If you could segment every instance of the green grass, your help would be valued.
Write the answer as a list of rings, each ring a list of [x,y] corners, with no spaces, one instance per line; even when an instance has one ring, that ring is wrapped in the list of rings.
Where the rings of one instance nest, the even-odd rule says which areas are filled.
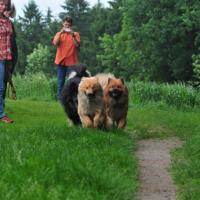
[[[200,113],[198,110],[184,111],[177,110],[174,108],[169,108],[165,106],[159,106],[155,104],[148,104],[146,105],[139,105],[131,107],[129,111],[129,116],[128,127],[129,131],[133,134],[135,138],[139,139],[154,138],[164,138],[177,136],[184,141],[183,147],[172,152],[172,167],[171,172],[176,183],[178,187],[177,192],[177,200],[200,200]]]
[[[46,77],[44,73],[40,72],[40,73],[24,75],[22,76],[18,74],[17,75],[13,77],[16,88],[17,94],[17,98],[20,99],[25,99],[43,101],[51,101],[56,99],[57,84],[57,80],[56,78],[52,78]]]
[[[199,108],[200,102],[200,95],[199,91],[188,85],[184,83],[180,83],[168,84],[165,83],[161,84],[153,82],[143,82],[131,80],[128,84],[129,91],[130,103],[142,103],[157,102],[161,102],[166,104],[166,105],[175,107],[181,110],[184,110],[194,108]]]
[[[193,135],[199,134],[200,128],[200,114],[199,110],[182,111],[171,107],[167,107],[166,105],[153,104],[138,105],[135,105],[129,108],[129,114],[128,118],[132,120],[128,120],[128,129],[134,132],[136,137],[141,139],[148,138],[164,138],[172,136],[177,136],[185,140],[189,139]]]
[[[109,132],[105,132],[97,130],[67,127],[65,115],[60,105],[51,101],[56,99],[56,79],[49,79],[42,73],[25,76],[18,75],[13,78],[17,89],[17,97],[19,101],[8,101],[6,109],[6,113],[16,121],[13,125],[0,124],[0,200],[83,200],[132,200],[137,189],[137,163],[134,153],[136,141],[140,139],[154,138],[179,137],[184,141],[183,147],[177,150],[173,151],[173,163],[171,172],[178,187],[177,194],[178,200],[200,200],[200,114],[199,110],[200,100],[200,92],[191,87],[182,83],[177,83],[172,85],[147,82],[132,81],[128,83],[130,103],[126,132],[113,130]]]
[[[188,140],[183,147],[183,148],[173,152],[173,160],[174,158],[172,173],[176,182],[178,186],[178,200],[199,200],[200,194],[200,188],[199,190],[200,182],[200,135],[198,134],[190,137],[192,138]]]
[[[6,113],[15,120],[14,124],[8,125],[0,123],[0,199],[5,200],[88,200],[132,200],[137,187],[137,169],[136,160],[133,153],[135,147],[133,141],[127,133],[120,131],[105,132],[98,130],[75,128],[70,128],[66,126],[66,118],[60,105],[54,102],[42,102],[26,101],[7,101]]]
[[[189,85],[184,83],[180,83],[168,84],[164,83],[160,84],[155,82],[145,82],[132,80],[127,83],[129,90],[130,104],[134,103],[138,103],[161,102],[169,106],[175,107],[181,110],[188,110],[192,108],[200,108],[200,92]],[[31,73],[24,75],[17,74],[17,75],[13,77],[17,92],[17,98],[20,99],[36,100],[41,101],[51,101],[56,99],[57,87],[57,77],[47,77],[42,71],[37,73]]]
[[[84,199],[89,200],[125,200],[134,199],[134,195],[137,189],[137,162],[133,152],[136,150],[135,141],[148,138],[164,138],[177,136],[184,141],[183,147],[172,152],[173,157],[171,172],[177,185],[177,196],[178,200],[199,200],[200,170],[200,114],[199,110],[195,109],[184,111],[178,110],[172,107],[168,107],[164,104],[153,103],[136,105],[130,105],[126,132],[113,130],[108,132],[98,130],[67,127],[65,115],[60,105],[55,102],[39,102],[24,100],[18,101],[7,101],[6,111],[11,118],[15,119],[15,123],[11,125],[0,123],[0,172],[1,176],[0,181],[0,199],[7,200],[24,200],[29,199],[46,200],[61,200],[65,199],[74,200]]]

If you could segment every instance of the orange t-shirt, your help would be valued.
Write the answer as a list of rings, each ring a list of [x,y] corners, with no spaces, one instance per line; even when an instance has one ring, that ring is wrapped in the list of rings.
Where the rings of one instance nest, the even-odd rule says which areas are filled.
[[[59,43],[57,47],[57,50],[55,60],[55,64],[60,64],[66,66],[68,66],[73,65],[78,63],[78,61],[77,50],[71,34],[72,33],[63,32],[65,33],[61,33],[60,37]],[[80,36],[78,32],[74,32],[76,40],[80,45]],[[56,37],[61,32],[59,32],[54,36]]]

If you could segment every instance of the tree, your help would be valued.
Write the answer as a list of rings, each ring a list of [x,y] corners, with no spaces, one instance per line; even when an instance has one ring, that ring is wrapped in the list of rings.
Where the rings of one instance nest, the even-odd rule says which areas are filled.
[[[89,9],[89,5],[87,1],[83,0],[65,0],[63,5],[61,6],[64,10],[64,12],[61,12],[59,15],[62,20],[63,18],[63,17],[67,15],[71,17],[73,19],[75,26],[75,27],[77,30],[81,30],[81,32],[87,31],[87,22],[88,22],[87,18]]]
[[[20,50],[19,54],[19,58],[18,67],[20,72],[23,73],[25,72],[26,60],[26,56],[31,53],[38,43],[42,43],[44,30],[44,23],[42,17],[42,15],[37,6],[34,0],[31,0],[26,6],[25,4],[24,13],[24,17],[19,16],[19,18],[16,24],[18,49]]]
[[[118,33],[113,35],[113,51],[110,55],[116,55],[112,62],[117,64],[119,69],[126,67],[127,71],[126,73],[128,77],[135,76],[141,79],[145,79],[170,82],[179,80],[184,81],[190,80],[193,76],[192,55],[196,53],[200,43],[199,25],[200,23],[200,2],[193,0],[189,1],[175,0],[166,1],[132,0],[126,0],[121,8],[123,17],[122,24],[122,30]],[[117,54],[120,52],[121,56]],[[106,56],[109,57],[108,53]]]
[[[191,82],[193,86],[200,88],[200,46],[199,49],[198,53],[192,56],[193,62],[193,70],[194,74],[192,82]]]
[[[49,66],[49,59],[51,59],[50,51],[48,47],[40,44],[39,45],[38,43],[37,48],[34,49],[32,53],[27,56],[27,62],[26,73],[31,73],[31,74],[39,72],[43,72],[49,76],[52,70],[51,66]]]
[[[46,15],[44,20],[47,27],[49,27],[52,21],[53,15],[52,14],[52,10],[48,7]]]
[[[53,12],[49,9],[48,9],[46,14],[44,22],[45,22],[45,26],[42,40],[42,44],[48,47],[49,52],[48,61],[48,63],[47,61],[49,67],[48,67],[50,71],[50,75],[53,76],[55,70],[54,65],[54,60],[56,52],[56,50],[55,46],[52,45],[52,40],[57,31],[61,29],[61,25],[59,21],[58,20],[53,18],[52,13]]]
[[[197,38],[199,30],[199,20],[200,14],[199,10],[200,6],[200,2],[194,0],[188,1],[177,0],[163,1],[158,2],[145,0],[144,1],[134,0],[135,1],[128,0],[126,5],[127,15],[130,20],[130,29],[132,29],[132,34],[135,39],[133,50],[140,49],[144,57],[140,57],[138,61],[143,68],[147,68],[150,69],[145,71],[150,75],[150,79],[170,82],[180,80],[185,81],[191,79],[192,75],[192,55],[197,51],[198,47],[195,42]]]
[[[113,35],[120,32],[122,27],[122,22],[123,18],[122,14],[123,4],[123,0],[114,0],[107,2],[109,3],[109,7],[107,9],[106,27],[106,33]]]

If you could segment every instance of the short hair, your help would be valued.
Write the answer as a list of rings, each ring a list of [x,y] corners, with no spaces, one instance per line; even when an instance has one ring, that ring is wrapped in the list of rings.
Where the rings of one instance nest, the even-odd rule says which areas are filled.
[[[73,21],[71,17],[69,16],[65,16],[62,21],[65,22],[66,21],[70,23],[72,26],[73,22]]]

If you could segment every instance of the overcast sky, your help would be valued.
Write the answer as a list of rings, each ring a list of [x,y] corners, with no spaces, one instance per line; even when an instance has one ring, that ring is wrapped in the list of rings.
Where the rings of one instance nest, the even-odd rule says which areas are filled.
[[[46,13],[48,6],[53,11],[53,15],[55,15],[55,16],[60,12],[62,11],[61,5],[63,4],[64,0],[35,0],[35,1],[39,8],[42,12]],[[16,7],[17,13],[17,17],[18,15],[23,16],[23,13],[24,5],[27,5],[29,1],[30,0],[12,0],[14,3]],[[90,6],[96,5],[95,4],[99,1],[97,0],[89,0],[86,2],[89,2]],[[108,6],[108,0],[101,0],[101,3],[105,5],[106,6]]]

